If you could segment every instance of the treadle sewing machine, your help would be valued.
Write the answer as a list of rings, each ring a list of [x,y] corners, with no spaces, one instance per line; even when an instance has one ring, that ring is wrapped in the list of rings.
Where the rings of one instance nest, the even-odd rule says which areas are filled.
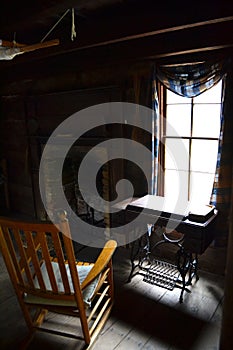
[[[126,222],[130,222],[140,214],[140,219],[145,229],[145,235],[143,235],[137,240],[138,246],[135,252],[135,247],[136,241],[132,243],[131,254],[131,259],[132,267],[128,282],[135,274],[139,273],[143,275],[143,281],[172,290],[176,287],[181,288],[180,303],[182,303],[184,291],[190,292],[187,286],[191,285],[194,277],[198,280],[198,276],[197,272],[198,266],[198,254],[203,254],[214,238],[213,229],[214,222],[217,215],[217,211],[214,206],[206,206],[192,207],[189,202],[178,207],[169,201],[165,202],[163,197],[147,195],[128,204],[125,208],[125,218]],[[171,244],[177,246],[176,259],[174,264],[157,259],[153,252],[156,248],[163,244]],[[153,229],[157,227],[163,228],[162,237],[157,243],[152,243]],[[169,237],[168,231],[175,230],[180,236],[174,239]]]

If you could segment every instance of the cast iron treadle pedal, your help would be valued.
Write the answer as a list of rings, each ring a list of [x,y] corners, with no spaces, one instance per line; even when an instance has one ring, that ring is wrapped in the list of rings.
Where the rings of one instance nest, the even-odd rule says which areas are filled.
[[[169,263],[162,261],[156,260],[149,266],[151,267],[144,269],[147,271],[146,272],[143,279],[144,282],[160,286],[169,290],[173,290],[177,282],[180,275],[179,271],[178,271],[176,266]]]

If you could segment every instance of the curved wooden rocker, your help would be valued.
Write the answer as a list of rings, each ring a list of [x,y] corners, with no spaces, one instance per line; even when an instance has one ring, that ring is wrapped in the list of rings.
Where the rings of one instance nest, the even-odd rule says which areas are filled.
[[[51,223],[30,223],[0,218],[0,246],[7,269],[13,285],[27,325],[30,331],[27,344],[31,341],[35,330],[39,330],[55,334],[85,340],[84,349],[89,348],[93,343],[106,321],[113,305],[113,292],[112,257],[117,245],[114,240],[108,240],[94,264],[78,262],[75,258],[69,225],[65,218],[57,227]],[[80,334],[72,334],[43,327],[47,312],[53,312],[80,318]]]

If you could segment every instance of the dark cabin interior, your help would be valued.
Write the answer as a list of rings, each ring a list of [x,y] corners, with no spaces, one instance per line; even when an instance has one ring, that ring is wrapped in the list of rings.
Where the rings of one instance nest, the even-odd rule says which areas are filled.
[[[47,141],[53,132],[66,118],[86,108],[99,104],[117,102],[135,103],[150,108],[152,91],[151,73],[155,65],[162,66],[183,65],[206,61],[231,60],[233,55],[233,4],[231,0],[197,1],[189,3],[182,0],[178,2],[163,1],[159,3],[151,0],[81,0],[41,1],[31,2],[24,0],[18,2],[10,1],[1,1],[0,20],[0,37],[2,41],[1,52],[4,47],[21,50],[13,57],[7,58],[0,57],[0,72],[1,76],[0,91],[0,135],[1,183],[0,216],[31,219],[37,221],[46,221],[48,217],[41,198],[39,186],[39,170],[42,153]],[[73,211],[96,224],[108,225],[113,218],[106,214],[100,215],[85,204],[84,200],[80,196],[77,181],[78,168],[85,156],[92,147],[112,138],[126,138],[133,139],[150,148],[152,136],[147,132],[123,122],[123,124],[100,125],[86,132],[72,147],[64,164],[62,179],[65,195]],[[205,273],[215,274],[217,280],[224,281],[224,294],[219,338],[213,349],[232,349],[233,305],[233,249],[232,208],[228,220],[228,235],[222,240],[214,240],[199,258],[199,269]],[[115,159],[100,167],[96,181],[97,192],[108,201],[114,200],[116,196],[115,186],[119,179],[126,178],[132,182],[134,189],[134,197],[141,197],[148,193],[148,189],[145,178],[139,168],[129,160]],[[52,210],[56,210],[56,197],[50,196],[47,205]],[[129,259],[130,248],[127,244],[121,248],[123,256]],[[51,181],[56,182],[56,174],[52,173],[50,178],[45,179],[48,192]],[[120,349],[124,347],[97,347],[93,349]],[[131,305],[126,295],[122,293],[122,301]],[[123,261],[117,256],[115,262],[121,266]],[[161,349],[152,345],[141,349]],[[175,349],[175,342],[165,349]],[[228,166],[232,174],[232,159]],[[169,249],[162,252],[169,257]],[[10,349],[10,343],[5,347],[1,349]],[[191,349],[191,347],[179,347],[183,349]]]

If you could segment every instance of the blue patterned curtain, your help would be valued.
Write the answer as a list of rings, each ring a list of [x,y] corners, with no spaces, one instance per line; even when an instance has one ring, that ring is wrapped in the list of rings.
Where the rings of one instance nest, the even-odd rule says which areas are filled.
[[[217,163],[214,184],[210,203],[215,205],[219,211],[219,214],[217,218],[216,229],[216,245],[221,246],[225,245],[227,240],[229,230],[231,198],[232,184],[233,149],[233,141],[232,137],[233,133],[233,76],[232,65],[228,71],[227,75],[224,77],[223,86],[221,120],[221,127],[219,143]]]
[[[232,126],[233,116],[233,88],[232,67],[231,60],[225,60],[221,62],[213,63],[204,62],[200,64],[196,64],[168,67],[156,67],[153,74],[152,94],[152,100],[154,131],[155,136],[153,161],[154,165],[154,179],[152,183],[153,194],[157,194],[159,153],[160,127],[160,118],[158,108],[159,102],[156,87],[159,80],[166,88],[179,95],[185,97],[196,97],[216,84],[223,78],[223,85],[221,121],[221,128],[218,153],[218,157],[215,180],[212,195],[210,201],[213,204],[219,209],[220,213],[218,217],[219,224],[218,229],[222,236],[226,236],[228,231],[228,227],[227,223],[229,219],[230,198],[231,188],[231,177],[232,161],[233,157],[232,152],[232,140],[233,130]]]
[[[159,158],[160,136],[160,124],[159,103],[157,89],[157,78],[156,80],[155,70],[153,71],[152,90],[152,143],[152,169],[151,190],[151,194],[156,195],[158,195],[158,185],[159,165]]]

